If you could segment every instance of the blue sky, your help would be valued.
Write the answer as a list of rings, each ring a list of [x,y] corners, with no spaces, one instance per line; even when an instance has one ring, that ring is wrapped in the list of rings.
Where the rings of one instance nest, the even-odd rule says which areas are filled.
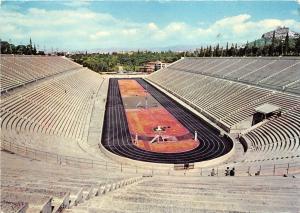
[[[14,43],[26,44],[30,37],[40,48],[66,50],[109,50],[116,49],[120,50],[141,49],[157,49],[167,47],[194,47],[219,43],[223,45],[227,42],[241,44],[258,38],[263,33],[274,29],[279,26],[289,26],[292,30],[300,32],[300,1],[181,1],[6,1],[2,1],[1,7],[0,32],[1,40],[9,40]]]

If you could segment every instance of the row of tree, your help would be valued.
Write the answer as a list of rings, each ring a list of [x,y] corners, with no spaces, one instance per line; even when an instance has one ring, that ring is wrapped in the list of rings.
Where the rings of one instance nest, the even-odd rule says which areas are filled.
[[[275,34],[275,30],[271,41],[264,39],[257,40],[251,43],[247,43],[246,45],[238,47],[238,44],[233,44],[229,47],[228,42],[225,48],[219,46],[219,43],[215,46],[208,46],[204,48],[202,47],[193,52],[186,52],[184,56],[210,57],[232,57],[237,56],[241,57],[246,56],[250,57],[253,56],[300,56],[300,37],[296,39],[290,39],[288,33],[284,40],[276,39]]]
[[[74,61],[83,65],[97,72],[105,72],[114,71],[118,70],[119,66],[122,66],[124,70],[133,71],[138,71],[141,66],[145,63],[151,61],[157,61],[157,60],[169,63],[173,62],[179,59],[185,54],[171,51],[163,52],[139,51],[136,52],[120,53],[115,52],[111,53],[79,54],[69,55]]]
[[[25,45],[15,45],[10,43],[6,41],[1,41],[1,54],[8,54],[25,55],[45,55],[44,51],[37,51],[37,49],[35,45],[32,45],[32,41],[30,37],[30,41],[29,44]]]

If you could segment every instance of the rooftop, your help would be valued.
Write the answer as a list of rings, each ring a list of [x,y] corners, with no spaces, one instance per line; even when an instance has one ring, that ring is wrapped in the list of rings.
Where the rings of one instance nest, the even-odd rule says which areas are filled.
[[[260,106],[255,108],[255,111],[258,112],[265,114],[268,114],[272,112],[280,110],[280,107],[267,103],[264,104]]]

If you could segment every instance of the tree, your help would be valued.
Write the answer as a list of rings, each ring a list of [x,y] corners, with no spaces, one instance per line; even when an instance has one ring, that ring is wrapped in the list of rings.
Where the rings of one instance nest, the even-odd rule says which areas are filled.
[[[212,49],[211,44],[208,48],[207,55],[205,56],[210,57],[212,56]]]
[[[238,49],[237,44],[236,42],[234,49],[234,56],[237,56],[238,54]]]
[[[223,47],[221,47],[220,54],[221,57],[223,57],[224,51]]]
[[[253,56],[257,56],[257,53],[258,49],[256,44],[256,40],[255,40],[253,45],[251,49],[251,52]]]
[[[219,49],[219,45],[218,43],[214,49],[214,54],[213,55],[217,57],[221,56],[220,55]]]
[[[297,54],[294,54],[300,56],[300,38],[299,36],[296,40],[295,47],[295,53]]]
[[[289,47],[289,37],[288,32],[287,32],[284,43],[284,47],[283,47],[284,49],[283,53],[284,51],[284,55],[289,55],[290,48]]]
[[[274,56],[275,54],[275,31],[273,31],[272,42],[269,48],[269,54],[270,56]]]
[[[4,54],[11,54],[11,47],[9,43],[5,41],[1,41],[1,53]]]
[[[225,56],[228,56],[228,41],[226,45]]]
[[[244,49],[244,56],[249,56],[249,54],[251,51],[250,50],[248,40],[247,42]]]
[[[242,57],[240,56],[244,56],[244,48],[243,47],[239,47],[237,50],[237,56]]]
[[[261,48],[257,48],[256,56],[262,56],[262,53],[263,49]]]
[[[231,48],[228,50],[227,55],[228,56],[234,56],[235,52],[234,54],[235,50],[234,49],[234,45],[232,42]]]
[[[275,55],[284,55],[284,46],[283,41],[279,41],[279,44],[275,46]]]
[[[201,46],[199,55],[200,57],[204,57],[204,51],[202,46]]]
[[[26,47],[25,54],[28,55],[32,55],[33,53],[33,49],[31,36],[30,39],[29,43]]]
[[[34,46],[32,50],[32,54],[35,55],[37,54],[37,50],[35,44],[34,45]]]

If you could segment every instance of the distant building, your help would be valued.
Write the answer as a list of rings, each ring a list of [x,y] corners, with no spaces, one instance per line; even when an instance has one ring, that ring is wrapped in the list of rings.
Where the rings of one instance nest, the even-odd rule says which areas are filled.
[[[140,71],[143,72],[151,73],[157,70],[167,67],[169,65],[168,63],[164,63],[160,61],[156,61],[154,62],[149,62],[145,64],[144,65],[144,66],[140,68]]]
[[[272,39],[274,31],[275,31],[275,38],[278,39],[285,39],[285,38],[288,32],[289,37],[292,38],[296,38],[300,37],[300,34],[296,32],[292,31],[287,27],[278,27],[278,28],[274,30],[263,34],[262,37],[263,38],[268,39]]]
[[[165,63],[158,61],[155,63],[155,71],[166,67],[170,64],[169,63]]]
[[[144,66],[140,68],[140,72],[145,72],[150,73],[154,71],[155,69],[155,62],[149,62],[145,64],[144,65]]]

